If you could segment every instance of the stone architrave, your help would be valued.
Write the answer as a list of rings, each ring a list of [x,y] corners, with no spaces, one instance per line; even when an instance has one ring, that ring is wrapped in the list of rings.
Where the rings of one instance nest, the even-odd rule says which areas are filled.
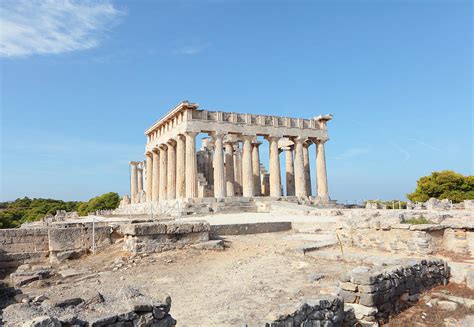
[[[185,197],[186,193],[185,182],[185,161],[186,157],[185,148],[185,143],[184,136],[178,135],[176,138],[177,145],[176,143],[176,197],[181,199]]]
[[[225,168],[226,190],[226,196],[231,197],[235,196],[235,190],[234,186],[235,182],[234,167],[234,147],[232,142],[227,142],[224,144],[225,152]]]
[[[186,198],[196,198],[198,194],[197,193],[197,172],[196,149],[196,143],[195,138],[198,133],[194,132],[184,132],[186,143]]]
[[[254,197],[254,185],[252,163],[252,143],[251,145],[252,137],[250,136],[242,136],[243,142],[242,165],[242,181],[243,197]]]
[[[270,168],[270,196],[274,197],[278,197],[282,195],[281,192],[281,182],[280,169],[279,154],[278,143],[279,137],[269,136],[265,138],[269,141],[269,146]]]
[[[214,175],[214,197],[219,198],[226,197],[226,190],[224,170],[223,144],[223,139],[224,135],[223,134],[213,133],[214,145],[213,169]]]

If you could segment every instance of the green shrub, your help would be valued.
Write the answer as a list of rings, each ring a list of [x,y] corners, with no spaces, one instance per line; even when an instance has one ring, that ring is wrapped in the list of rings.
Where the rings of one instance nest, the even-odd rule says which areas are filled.
[[[420,215],[420,216],[416,218],[412,218],[407,220],[405,220],[401,223],[406,224],[418,225],[425,224],[430,224],[434,223],[432,222],[427,219],[422,215]]]

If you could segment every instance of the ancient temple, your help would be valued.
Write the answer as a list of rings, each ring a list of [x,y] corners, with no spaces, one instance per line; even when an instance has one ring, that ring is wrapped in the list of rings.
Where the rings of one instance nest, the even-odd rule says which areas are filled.
[[[330,201],[326,171],[325,144],[328,139],[327,122],[332,119],[332,115],[320,115],[309,119],[203,110],[197,104],[183,101],[145,131],[146,139],[145,154],[146,158],[145,162],[130,161],[131,171],[130,203],[160,202],[177,199],[243,197],[311,197],[321,203],[326,203]],[[309,148],[314,143],[316,154],[316,187],[317,193],[313,198],[311,192],[311,179],[309,159]],[[269,169],[264,168],[260,160],[260,144],[259,137],[267,141],[269,146]],[[282,151],[285,162],[285,191],[282,187],[280,164],[280,155]],[[201,148],[196,150],[196,140],[199,133],[207,134],[201,141]]]

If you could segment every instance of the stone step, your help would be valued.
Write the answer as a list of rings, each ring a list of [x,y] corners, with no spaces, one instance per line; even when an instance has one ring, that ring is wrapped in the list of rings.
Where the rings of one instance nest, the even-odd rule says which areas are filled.
[[[317,221],[314,221],[310,222],[293,222],[293,229],[298,232],[303,233],[317,233],[321,231],[335,231],[336,227],[336,223],[334,222]]]

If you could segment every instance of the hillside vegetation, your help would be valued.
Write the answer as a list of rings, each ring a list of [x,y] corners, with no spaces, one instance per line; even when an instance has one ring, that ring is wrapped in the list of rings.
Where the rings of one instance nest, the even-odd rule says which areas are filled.
[[[41,220],[47,214],[55,214],[57,210],[76,211],[83,216],[93,211],[100,210],[114,209],[118,207],[120,200],[119,194],[110,192],[93,198],[86,202],[72,201],[66,201],[51,199],[37,198],[31,199],[27,197],[19,198],[12,202],[0,202],[0,228],[13,228],[18,227],[23,223]]]

